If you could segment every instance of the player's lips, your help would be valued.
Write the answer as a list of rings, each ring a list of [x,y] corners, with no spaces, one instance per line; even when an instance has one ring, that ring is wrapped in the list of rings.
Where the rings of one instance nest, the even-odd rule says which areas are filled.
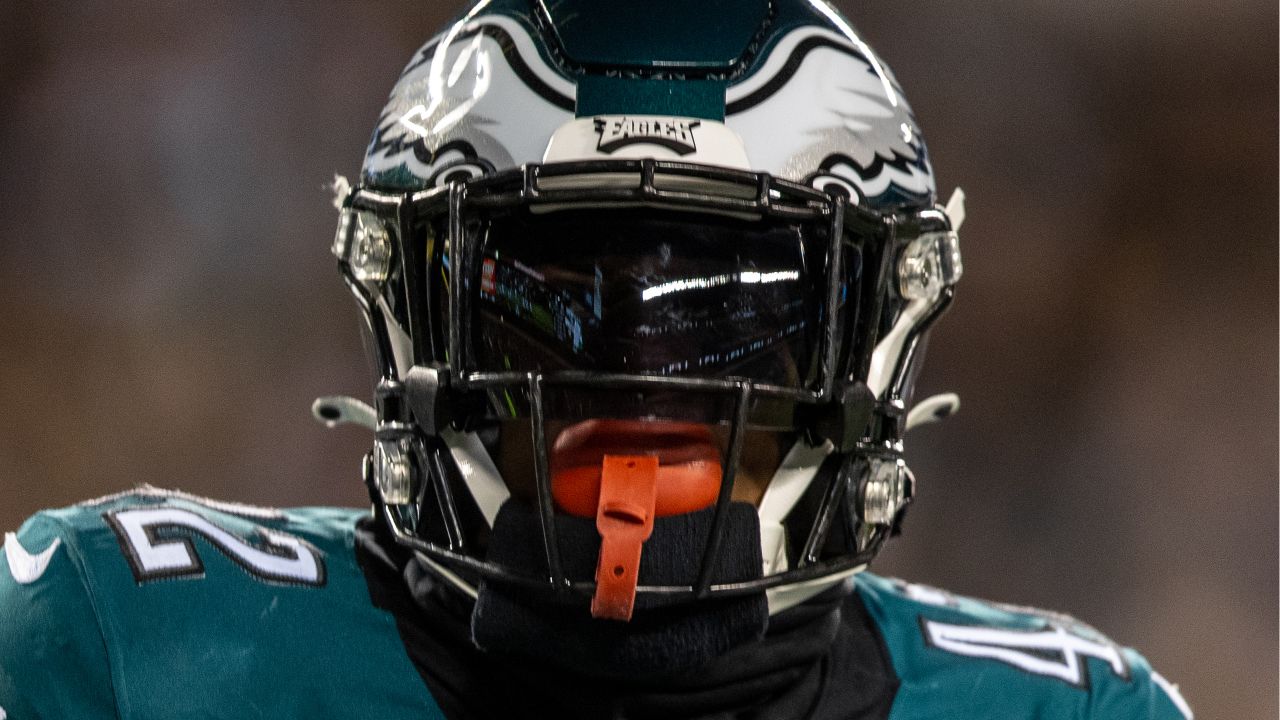
[[[589,420],[566,427],[557,437],[550,452],[553,497],[560,509],[575,515],[590,517],[597,513],[601,469],[605,456],[655,456],[659,460],[655,512],[659,516],[691,512],[712,505],[717,497],[721,475],[721,456],[719,443],[711,428],[703,424],[660,421]]]

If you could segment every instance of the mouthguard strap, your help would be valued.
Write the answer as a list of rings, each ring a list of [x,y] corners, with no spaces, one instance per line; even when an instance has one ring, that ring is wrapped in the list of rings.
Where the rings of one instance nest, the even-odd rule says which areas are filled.
[[[596,588],[591,607],[592,617],[625,621],[631,618],[635,600],[642,546],[653,531],[657,488],[658,458],[654,456],[625,456],[605,455],[602,462],[599,502],[596,514],[596,527],[601,536],[600,552],[596,572]]]

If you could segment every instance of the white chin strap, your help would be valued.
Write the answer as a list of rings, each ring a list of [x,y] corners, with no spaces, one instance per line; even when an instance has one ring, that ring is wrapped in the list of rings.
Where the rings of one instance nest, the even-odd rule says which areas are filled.
[[[488,525],[492,528],[500,508],[510,496],[509,490],[487,450],[474,432],[457,432],[450,428],[446,428],[441,435],[461,473],[463,479]]]
[[[764,576],[784,572],[789,568],[786,531],[783,522],[812,482],[822,464],[835,448],[829,440],[818,446],[810,446],[802,439],[797,441],[785,457],[769,484],[758,508]],[[864,566],[804,582],[769,588],[766,595],[771,615],[798,604],[835,585],[864,568]]]

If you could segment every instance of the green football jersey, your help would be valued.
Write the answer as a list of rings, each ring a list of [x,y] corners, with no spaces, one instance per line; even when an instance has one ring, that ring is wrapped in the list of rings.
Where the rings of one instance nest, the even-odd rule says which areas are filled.
[[[1193,714],[1175,687],[1154,671],[1143,657],[1130,648],[1121,648],[1093,629],[1065,615],[963,598],[932,588],[862,573],[856,580],[859,596],[880,629],[900,684],[888,720],[978,719],[982,718],[1190,720]]]
[[[430,720],[443,717],[404,650],[392,616],[374,607],[352,547],[355,521],[368,512],[312,507],[282,511],[206,500],[179,493],[143,488],[64,509],[38,513],[5,540],[6,563],[0,563],[0,710],[10,720],[92,718],[148,719],[361,718]]]
[[[368,511],[322,508],[276,510],[208,500],[181,493],[147,487],[67,508],[39,513],[6,538],[0,570],[0,720],[115,718],[122,720],[288,718],[440,719],[444,716],[406,650],[395,617],[374,605],[354,547],[356,524]],[[985,603],[864,573],[855,578],[856,595],[878,631],[897,681],[888,720],[1008,718],[1130,718],[1176,720],[1192,717],[1178,693],[1139,656],[1067,617]],[[450,658],[430,658],[425,662],[449,664]],[[829,708],[835,694],[816,704]]]

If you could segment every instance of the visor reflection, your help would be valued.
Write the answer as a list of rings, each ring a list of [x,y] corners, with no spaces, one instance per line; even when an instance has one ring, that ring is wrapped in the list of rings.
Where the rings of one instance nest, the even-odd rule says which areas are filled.
[[[602,210],[586,210],[539,215],[519,212],[491,220],[482,231],[473,349],[478,370],[540,372],[570,370],[717,377],[736,376],[789,388],[805,387],[813,379],[826,275],[820,264],[807,256],[810,248],[826,248],[825,232],[795,224],[765,225],[710,215]]]

